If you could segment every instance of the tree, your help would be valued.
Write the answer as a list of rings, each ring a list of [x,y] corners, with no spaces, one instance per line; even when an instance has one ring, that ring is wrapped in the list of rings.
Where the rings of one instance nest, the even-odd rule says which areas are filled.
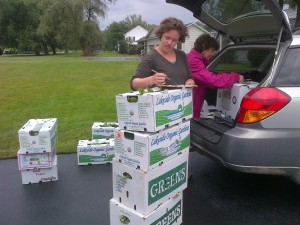
[[[105,18],[107,9],[108,8],[107,4],[110,3],[115,3],[116,0],[82,0],[83,7],[84,11],[84,19],[88,21],[94,20],[95,21],[99,20],[96,18]]]
[[[130,30],[138,25],[142,26],[143,27],[148,30],[150,30],[153,26],[142,20],[142,17],[139,15],[129,15],[123,20],[119,22],[114,22],[107,27],[105,31],[105,36],[106,38],[105,43],[106,49],[111,50],[115,50],[119,49],[118,53],[128,53],[129,49],[127,48],[129,47],[124,38],[124,34]]]
[[[95,22],[91,21],[86,21],[83,26],[83,30],[82,34],[80,38],[80,45],[82,49],[84,57],[85,56],[95,55],[94,54],[94,52],[101,47],[101,34],[100,30],[98,26]]]
[[[125,41],[124,39],[124,35],[128,30],[129,32],[130,28],[128,24],[127,24],[123,21],[120,22],[114,22],[107,27],[105,31],[106,41],[106,49],[111,50],[116,50],[117,47],[119,43],[119,45]]]
[[[0,1],[1,6],[0,13],[0,25],[1,29],[0,36],[0,44],[6,47],[10,48],[14,48],[18,49],[22,51],[35,51],[37,55],[42,50],[41,39],[36,30],[38,26],[39,22],[39,15],[35,4],[33,4],[29,1],[13,0],[9,1],[5,0]]]
[[[97,26],[98,22],[97,18],[105,18],[108,3],[113,3],[117,0],[28,0],[0,0],[0,46],[6,47],[17,48],[25,50],[33,50],[37,52],[43,50],[47,55],[49,46],[55,55],[57,47],[63,48],[67,53],[71,49],[79,49],[84,46],[83,52],[90,48],[93,53],[94,50],[92,46],[87,47],[89,42],[97,43],[101,42],[100,31]],[[98,42],[97,40],[90,40],[99,38]]]
[[[146,29],[147,30],[149,30],[154,26],[147,23],[147,22],[142,20],[142,16],[141,15],[137,15],[133,14],[134,15],[130,15],[126,17],[123,21],[124,21],[124,23],[128,25],[129,29],[131,29],[137,26],[138,25],[139,25]]]

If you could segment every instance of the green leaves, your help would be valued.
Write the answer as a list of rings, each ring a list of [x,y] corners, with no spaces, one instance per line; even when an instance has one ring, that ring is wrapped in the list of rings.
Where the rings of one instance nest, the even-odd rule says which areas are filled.
[[[152,88],[148,88],[146,89],[140,89],[138,90],[140,95],[142,95],[146,92],[149,93],[154,92]]]

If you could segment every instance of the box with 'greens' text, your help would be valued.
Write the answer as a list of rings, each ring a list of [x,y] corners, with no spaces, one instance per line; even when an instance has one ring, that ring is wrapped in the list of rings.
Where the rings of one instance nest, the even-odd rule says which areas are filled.
[[[165,129],[161,130],[158,132],[150,133],[134,131],[129,131],[116,128],[115,131],[115,159],[122,163],[142,170],[147,171],[156,167],[176,157],[178,154],[189,151],[190,141],[190,120],[183,122]]]
[[[126,206],[113,199],[110,200],[110,225],[122,225],[126,224],[131,225],[180,225],[182,222],[182,217],[183,203],[182,192],[179,192],[173,197],[168,200],[156,209],[150,213],[146,215],[141,214]]]
[[[114,139],[96,139],[92,140],[78,140],[77,151],[78,165],[82,165],[99,164],[111,163],[115,153],[114,146]]]
[[[128,130],[139,131],[155,132],[165,128],[167,126],[171,126],[179,123],[192,117],[192,88],[185,88],[180,89],[166,90],[146,93],[141,95],[137,92],[120,94],[116,96],[117,115],[118,119],[119,128]]]
[[[179,192],[183,191],[187,186],[188,162],[188,151],[179,155],[175,158],[147,172],[125,165],[117,161],[113,160],[113,199],[142,214],[148,214]]]

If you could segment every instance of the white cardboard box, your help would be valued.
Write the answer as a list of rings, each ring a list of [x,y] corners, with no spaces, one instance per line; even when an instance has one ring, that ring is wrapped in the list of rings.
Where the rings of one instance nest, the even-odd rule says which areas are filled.
[[[110,200],[110,225],[122,225],[126,224],[131,225],[161,225],[165,224],[174,225],[180,225],[182,222],[183,204],[182,191],[173,198],[171,198],[159,207],[150,213],[146,215],[141,214],[126,206],[118,202],[113,199]]]
[[[113,160],[113,199],[140,213],[145,215],[150,213],[177,193],[183,191],[187,186],[188,164],[188,152],[186,152],[169,161],[158,167],[147,172],[127,166],[117,161]]]
[[[22,183],[25,184],[37,183],[44,182],[57,181],[58,179],[57,157],[56,155],[55,155],[54,161],[53,162],[53,166],[49,168],[37,168],[25,170],[21,170]]]
[[[18,159],[18,162],[19,170],[24,170],[38,168],[47,168],[52,167],[56,152],[55,147],[52,151],[52,152],[41,153],[23,154],[18,151],[17,155]]]
[[[183,88],[181,89],[177,89],[160,91],[148,93],[141,95],[137,92],[120,94],[116,96],[116,101],[118,122],[120,129],[139,131],[155,132],[165,128],[167,126],[171,126],[179,123],[192,117],[192,88]]]
[[[94,122],[92,128],[92,139],[101,139],[110,138],[114,138],[114,129],[118,127],[118,123],[112,122]]]
[[[169,160],[174,158],[180,153],[189,151],[190,141],[190,121],[186,121],[170,127],[155,133],[136,132],[132,131],[123,130],[116,128],[115,131],[115,159],[124,164],[135,167],[142,170],[147,171],[156,167],[161,164],[166,162]]]
[[[50,118],[46,119],[30,119],[18,132],[19,135],[20,153],[32,153],[51,152],[55,145],[57,141],[57,118]]]
[[[248,81],[247,82],[234,84],[231,88],[225,89],[218,89],[217,94],[217,101],[216,106],[218,111],[222,112],[225,115],[233,119],[235,119],[236,116],[240,108],[240,106],[242,99],[247,93],[258,85],[258,82]]]
[[[78,165],[102,164],[113,162],[112,161],[112,160],[115,154],[114,144],[114,140],[113,138],[111,139],[105,139],[83,140],[79,140],[77,147],[77,151]]]

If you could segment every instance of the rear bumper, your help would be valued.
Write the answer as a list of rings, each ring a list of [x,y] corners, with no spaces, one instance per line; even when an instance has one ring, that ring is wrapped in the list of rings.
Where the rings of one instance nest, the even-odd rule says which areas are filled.
[[[265,174],[292,176],[300,170],[300,150],[298,146],[300,145],[300,131],[297,129],[281,129],[267,130],[260,127],[250,126],[229,128],[223,132],[194,122],[191,128],[191,145],[196,151],[222,163],[226,167],[237,171],[250,173]]]

